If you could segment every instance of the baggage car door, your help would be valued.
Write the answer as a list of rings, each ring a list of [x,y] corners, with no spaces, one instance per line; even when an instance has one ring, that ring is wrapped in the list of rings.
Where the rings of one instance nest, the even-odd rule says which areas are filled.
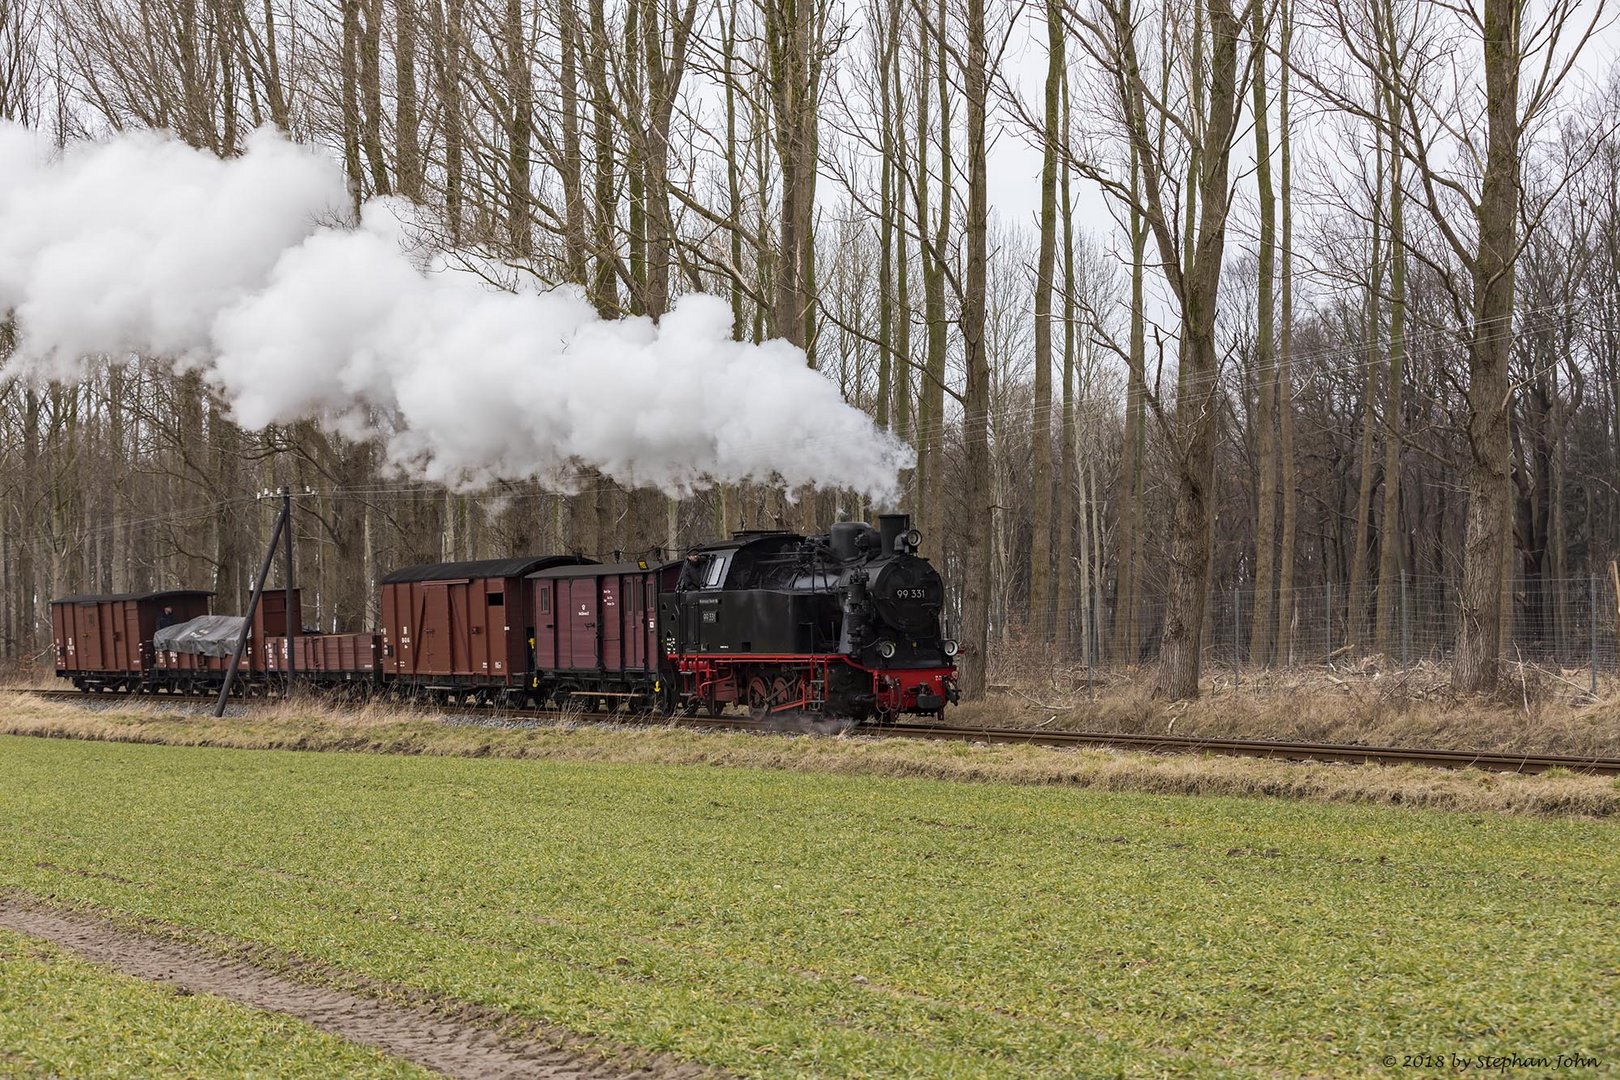
[[[432,583],[422,587],[422,610],[418,620],[418,673],[442,674],[451,672],[450,601],[448,584]]]
[[[566,587],[551,579],[540,579],[535,590],[536,607],[535,666],[538,670],[548,670],[562,666],[560,654],[561,644],[566,632],[558,632],[558,617],[566,618],[566,608],[567,598]]]
[[[568,655],[564,666],[573,669],[594,668],[598,666],[597,645],[600,613],[599,596],[597,591],[598,579],[591,577],[582,577],[568,581],[570,600],[567,618],[569,629]]]
[[[78,622],[80,631],[77,644],[80,670],[100,671],[106,668],[105,645],[110,643],[103,640],[104,626],[112,620],[110,607],[104,610],[104,606],[96,603],[77,605]]]

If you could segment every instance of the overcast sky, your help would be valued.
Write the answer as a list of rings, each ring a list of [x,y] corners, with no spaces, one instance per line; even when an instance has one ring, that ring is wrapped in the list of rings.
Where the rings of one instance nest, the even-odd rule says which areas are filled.
[[[1038,226],[1041,155],[1011,120],[1001,116],[987,169],[992,212],[1008,223],[1030,230],[1032,235]],[[1011,43],[1003,67],[1017,78],[1024,97],[1039,115],[1047,63],[1044,26],[1038,18],[1030,18],[1027,14]],[[1583,54],[1579,66],[1576,99],[1596,90],[1612,71],[1620,51],[1620,3],[1610,2],[1605,9],[1608,22]],[[1117,229],[1107,201],[1095,186],[1076,177],[1073,186],[1077,206],[1076,227],[1121,243],[1124,236]],[[1233,160],[1234,175],[1252,176],[1254,162],[1252,136],[1246,127]],[[1240,220],[1247,214],[1239,209],[1238,233],[1232,236],[1234,247],[1251,228]],[[1590,0],[1576,12],[1576,19],[1589,20],[1595,7]],[[1083,123],[1085,108],[1079,100],[1071,103],[1076,125]],[[1296,136],[1296,178],[1300,154],[1312,151]],[[1296,121],[1305,103],[1295,96]],[[1076,50],[1071,45],[1070,64],[1076,62]]]

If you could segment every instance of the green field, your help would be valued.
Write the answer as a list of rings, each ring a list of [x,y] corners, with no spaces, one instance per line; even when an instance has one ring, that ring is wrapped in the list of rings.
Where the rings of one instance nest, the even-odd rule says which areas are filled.
[[[140,1076],[225,1077],[429,1077],[429,1073],[389,1059],[379,1053],[324,1035],[298,1020],[245,1007],[206,995],[186,995],[101,969],[45,944],[0,930],[0,1077],[126,1078]]]
[[[255,943],[365,976],[757,1075],[1359,1074],[1378,1071],[1386,1054],[1580,1054],[1620,1063],[1620,824],[1264,801],[1117,794],[747,770],[173,748],[0,737],[0,887]]]

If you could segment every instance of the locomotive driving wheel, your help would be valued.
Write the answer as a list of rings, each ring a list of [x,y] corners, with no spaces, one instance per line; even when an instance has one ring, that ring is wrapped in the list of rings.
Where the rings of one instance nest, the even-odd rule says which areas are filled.
[[[778,675],[769,679],[762,675],[756,675],[749,681],[747,691],[747,702],[750,715],[754,720],[763,720],[779,709],[795,701],[799,697],[797,681],[785,675]]]
[[[747,688],[747,705],[750,717],[754,720],[761,721],[768,717],[771,707],[771,687],[763,675],[757,675],[750,679]]]

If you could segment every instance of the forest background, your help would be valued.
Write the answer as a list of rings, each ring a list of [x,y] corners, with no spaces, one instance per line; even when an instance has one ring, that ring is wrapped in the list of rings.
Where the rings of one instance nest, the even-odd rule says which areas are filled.
[[[422,203],[431,240],[541,285],[575,284],[603,316],[661,316],[688,291],[726,297],[740,340],[789,339],[843,396],[917,449],[904,497],[950,587],[948,623],[964,642],[964,688],[979,691],[998,656],[1136,668],[1169,698],[1195,695],[1211,660],[1264,667],[1368,653],[1441,659],[1461,691],[1490,690],[1506,656],[1614,663],[1620,409],[1620,93],[1603,3],[1397,0],[774,0],[3,0],[0,4],[0,114],[66,143],[156,127],[226,157],[266,123],[341,160],[354,203],[385,193]],[[742,526],[816,527],[880,509],[842,491],[788,493],[764,479],[675,498],[581,471],[570,493],[519,476],[478,491],[449,491],[387,470],[377,449],[304,424],[243,431],[201,379],[155,357],[107,357],[77,384],[0,383],[0,655],[27,664],[47,647],[50,596],[179,585],[214,589],[219,610],[239,609],[273,510],[260,493],[286,485],[299,494],[296,557],[310,623],[326,631],[374,624],[375,577],[397,565],[566,549],[606,558],[669,555]]]

